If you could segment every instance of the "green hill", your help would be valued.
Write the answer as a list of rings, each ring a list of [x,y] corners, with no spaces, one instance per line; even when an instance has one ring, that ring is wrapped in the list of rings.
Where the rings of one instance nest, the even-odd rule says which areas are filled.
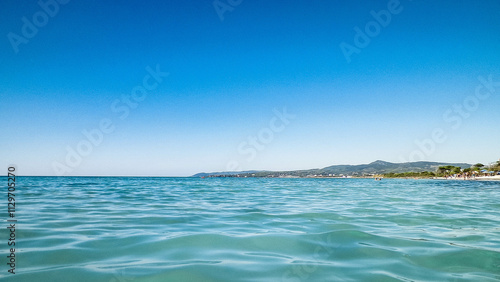
[[[231,172],[200,173],[192,176],[195,177],[221,175],[229,176],[250,177],[273,177],[288,176],[303,177],[316,175],[317,176],[364,176],[376,174],[398,173],[407,172],[419,172],[428,171],[435,172],[439,166],[445,166],[449,165],[464,168],[468,168],[472,166],[471,164],[463,163],[425,162],[427,161],[400,163],[394,163],[378,160],[369,164],[351,165],[334,165],[319,169],[300,170],[288,171],[253,171]]]

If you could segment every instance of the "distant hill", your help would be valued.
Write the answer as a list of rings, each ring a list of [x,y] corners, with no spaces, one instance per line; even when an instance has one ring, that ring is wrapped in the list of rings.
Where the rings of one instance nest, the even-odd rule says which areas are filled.
[[[472,166],[471,164],[463,163],[454,163],[432,162],[428,162],[422,161],[418,162],[394,163],[378,160],[369,164],[355,165],[337,165],[326,167],[321,169],[322,173],[335,174],[344,174],[348,175],[357,174],[363,175],[364,174],[378,174],[391,173],[414,172],[431,171],[433,172],[437,170],[439,166],[444,166],[448,165],[457,166],[463,168],[468,168]]]
[[[198,173],[192,176],[193,177],[204,177],[212,175],[230,175],[245,174],[249,174],[253,173],[262,172],[262,171],[251,170],[249,171],[239,171],[221,172],[215,172],[209,173],[201,172],[203,173]]]
[[[298,170],[292,171],[252,171],[230,172],[199,173],[192,176],[197,177],[216,175],[237,175],[244,176],[267,177],[289,176],[304,177],[311,175],[321,175],[326,176],[331,175],[340,176],[338,175],[355,176],[359,176],[377,174],[411,172],[417,172],[428,171],[435,172],[439,166],[448,166],[446,165],[457,166],[463,168],[468,168],[472,166],[471,164],[463,163],[425,162],[427,161],[400,163],[394,163],[378,160],[369,164],[353,165],[336,165],[330,166],[320,169]]]

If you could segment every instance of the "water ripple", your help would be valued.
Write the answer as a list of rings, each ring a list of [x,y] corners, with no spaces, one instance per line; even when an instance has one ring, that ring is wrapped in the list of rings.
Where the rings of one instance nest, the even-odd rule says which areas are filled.
[[[315,281],[500,281],[500,274],[500,183],[458,181],[406,180],[386,180],[379,182],[366,179],[235,179],[72,177],[20,177],[18,199],[17,275],[0,274],[0,278],[12,281]]]

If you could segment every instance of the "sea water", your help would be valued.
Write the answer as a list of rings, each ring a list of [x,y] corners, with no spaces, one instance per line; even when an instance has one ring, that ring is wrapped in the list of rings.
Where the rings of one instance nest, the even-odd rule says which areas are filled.
[[[500,281],[500,182],[458,181],[436,180],[306,179],[217,178],[65,177],[18,177],[16,184],[16,274],[8,273],[8,253],[7,205],[5,200],[0,240],[2,254],[0,279],[7,281],[323,281]]]

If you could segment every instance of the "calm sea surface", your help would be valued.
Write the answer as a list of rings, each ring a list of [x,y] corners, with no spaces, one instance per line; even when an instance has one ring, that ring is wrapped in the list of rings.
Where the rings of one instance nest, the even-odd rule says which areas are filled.
[[[110,282],[133,281],[500,281],[500,182],[411,180],[331,179],[229,179],[86,177],[18,177],[16,199],[16,275],[9,274],[7,264],[7,189],[3,189],[3,226],[0,233],[1,267],[0,279],[7,281],[103,281]]]

